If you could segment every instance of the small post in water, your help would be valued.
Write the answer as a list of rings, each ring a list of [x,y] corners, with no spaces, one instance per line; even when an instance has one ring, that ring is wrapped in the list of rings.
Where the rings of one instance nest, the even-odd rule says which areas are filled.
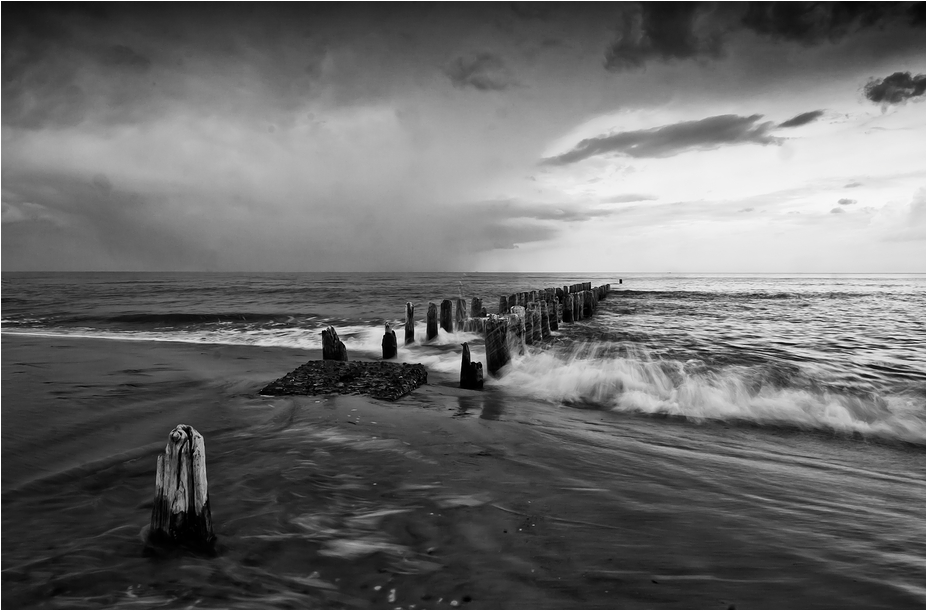
[[[463,330],[467,317],[467,309],[466,300],[462,298],[458,298],[456,301],[455,316],[455,329],[459,331]]]
[[[540,329],[543,340],[551,337],[550,313],[548,307],[548,302],[545,300],[540,300]]]
[[[440,327],[449,333],[453,333],[453,303],[448,299],[444,299],[441,304],[440,319]]]
[[[391,359],[396,357],[397,351],[397,341],[395,331],[391,330],[389,323],[385,323],[385,332],[382,341],[382,347],[383,359]]]
[[[407,302],[406,307],[405,334],[405,341],[404,345],[408,345],[414,342],[414,307],[411,302]]]
[[[429,302],[426,318],[426,341],[429,341],[435,338],[438,334],[437,309],[437,305],[433,302]]]
[[[479,362],[471,362],[469,345],[466,342],[462,344],[463,348],[460,375],[460,387],[468,389],[483,389],[483,377],[482,364]]]
[[[487,369],[490,375],[496,375],[498,371],[508,363],[510,359],[510,355],[506,341],[507,321],[505,318],[497,317],[493,317],[488,318],[486,327],[485,342],[487,358]]]
[[[322,331],[322,340],[323,360],[348,361],[346,348],[343,343],[338,337],[336,330],[331,325]]]
[[[158,456],[157,463],[155,495],[150,524],[149,538],[155,542],[165,541],[212,549],[216,539],[209,505],[204,442],[203,436],[191,426],[180,424],[171,431],[164,453]]]

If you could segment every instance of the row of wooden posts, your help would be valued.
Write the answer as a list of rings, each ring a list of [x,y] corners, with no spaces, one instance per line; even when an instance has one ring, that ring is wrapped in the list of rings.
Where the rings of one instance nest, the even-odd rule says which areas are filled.
[[[512,353],[523,354],[527,345],[538,344],[551,337],[551,332],[559,330],[559,324],[578,322],[595,313],[599,301],[607,297],[611,289],[610,284],[593,287],[589,281],[561,287],[521,292],[499,297],[498,314],[488,314],[480,298],[472,297],[468,308],[465,298],[445,299],[439,305],[429,301],[426,317],[426,342],[437,338],[439,326],[447,332],[461,331],[482,333],[485,337],[487,370],[493,376],[510,361]],[[465,388],[483,388],[482,364],[470,361],[469,344],[463,343],[460,385]],[[347,350],[332,326],[322,331],[323,359],[347,361]],[[382,342],[383,359],[395,358],[397,354],[397,340],[395,332],[387,322]],[[405,324],[405,346],[415,342],[415,306],[407,301]]]
[[[574,323],[592,315],[598,307],[598,301],[605,298],[611,290],[610,284],[593,287],[590,282],[522,292],[499,297],[498,314],[488,314],[481,298],[473,297],[468,307],[465,298],[445,299],[439,305],[429,301],[426,316],[426,342],[437,337],[439,327],[449,333],[459,331],[483,333],[486,338],[488,371],[493,375],[510,360],[510,352],[514,349],[523,354],[525,345],[540,343],[551,336],[551,331],[558,331],[560,323]],[[323,360],[348,361],[347,352],[334,327],[328,326],[322,333]],[[381,345],[383,359],[396,358],[398,344],[395,332],[387,322]],[[415,343],[415,306],[407,301],[404,329],[404,345]]]

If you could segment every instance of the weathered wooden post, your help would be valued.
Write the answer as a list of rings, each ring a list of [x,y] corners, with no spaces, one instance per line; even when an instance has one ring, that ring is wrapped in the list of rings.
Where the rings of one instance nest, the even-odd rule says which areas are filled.
[[[455,314],[455,330],[459,331],[463,330],[464,324],[467,318],[467,309],[466,300],[462,298],[458,298],[456,301]]]
[[[620,279],[619,280],[618,284],[621,285],[623,281],[624,280]]]
[[[462,344],[463,348],[461,365],[460,380],[460,387],[470,389],[483,389],[483,377],[482,364],[479,362],[471,362],[469,345],[466,342]]]
[[[542,338],[547,339],[551,337],[550,319],[548,307],[548,303],[543,300],[540,303],[540,329]]]
[[[477,318],[481,317],[482,306],[482,302],[481,298],[474,297],[471,299],[470,314],[470,318]]]
[[[525,328],[524,340],[526,345],[533,345],[534,341],[534,335],[532,331],[533,323],[534,319],[532,313],[533,305],[525,308],[524,322]]]
[[[508,305],[507,313],[510,313],[512,309],[513,308],[517,306],[517,295],[513,294],[508,296],[508,301],[507,305]]]
[[[582,306],[581,293],[572,293],[571,297],[573,301],[573,313],[574,321],[579,321],[583,319],[583,310]]]
[[[584,317],[588,317],[593,314],[592,303],[592,296],[591,291],[587,290],[582,291],[583,303],[583,313]]]
[[[330,326],[321,332],[322,336],[322,340],[323,360],[348,361],[346,348],[342,341],[340,340],[334,327]]]
[[[496,375],[498,371],[510,361],[510,355],[506,341],[507,321],[505,318],[492,316],[487,320],[485,342],[487,358],[487,369],[490,375]]]
[[[408,345],[414,342],[414,307],[411,302],[407,302],[406,307],[405,334],[405,338],[404,345]]]
[[[385,323],[385,332],[381,343],[382,347],[383,359],[388,359],[395,358],[397,353],[397,341],[395,331],[391,330],[389,323]]]
[[[503,315],[507,313],[509,308],[508,298],[504,296],[500,296],[499,301],[499,315]]]
[[[450,299],[446,299],[441,302],[440,319],[440,327],[449,333],[453,333],[453,305]]]
[[[435,338],[438,334],[438,329],[437,306],[434,302],[429,302],[426,318],[426,341],[429,341]]]
[[[196,547],[212,548],[216,539],[209,505],[204,438],[191,426],[179,424],[171,432],[164,452],[157,459],[155,494],[150,523],[149,538],[156,542],[163,541],[185,544]]]
[[[572,295],[567,292],[564,296],[562,317],[563,315],[563,322],[568,323],[574,322],[573,311],[573,304]]]
[[[532,339],[534,343],[539,343],[542,339],[541,316],[541,309],[539,304],[535,302],[534,307],[531,311],[532,321],[532,327],[531,331],[532,335]]]
[[[551,331],[559,331],[559,321],[560,317],[559,308],[559,300],[554,296],[553,299],[549,304],[549,325]]]
[[[510,353],[525,354],[525,309],[517,305],[511,312],[508,317],[507,330],[507,341]]]

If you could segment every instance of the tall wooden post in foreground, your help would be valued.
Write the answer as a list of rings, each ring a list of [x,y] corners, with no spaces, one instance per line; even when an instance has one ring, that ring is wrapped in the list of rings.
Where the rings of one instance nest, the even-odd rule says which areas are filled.
[[[201,434],[188,425],[180,424],[171,431],[165,451],[157,460],[155,495],[151,518],[149,536],[154,541],[168,541],[201,547],[211,548],[216,538],[214,533],[208,497],[204,440]]]
[[[385,332],[381,343],[382,349],[383,359],[388,359],[395,358],[397,353],[397,341],[395,331],[391,330],[389,323],[385,323]]]
[[[414,342],[414,307],[411,302],[407,302],[406,307],[405,334],[405,340],[404,345],[408,345]]]

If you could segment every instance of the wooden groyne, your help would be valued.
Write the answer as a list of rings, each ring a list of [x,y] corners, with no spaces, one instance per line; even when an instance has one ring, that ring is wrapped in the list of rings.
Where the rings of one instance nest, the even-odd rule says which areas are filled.
[[[599,301],[605,299],[611,290],[610,284],[593,287],[590,282],[522,292],[499,297],[499,313],[487,316],[482,329],[486,338],[487,368],[490,375],[496,375],[510,360],[513,353],[524,354],[526,345],[543,345],[551,336],[551,332],[560,329],[560,323],[573,323],[593,315],[597,309]]]
[[[438,326],[448,333],[464,331],[482,334],[485,339],[487,372],[494,377],[510,361],[513,354],[525,354],[527,345],[542,346],[549,344],[553,332],[560,330],[560,325],[576,323],[595,314],[599,301],[605,299],[611,291],[611,283],[592,287],[591,281],[503,295],[498,298],[498,314],[488,314],[481,298],[473,297],[468,305],[464,298],[444,299],[439,303],[429,301],[426,317],[426,343],[438,336]],[[470,361],[469,345],[463,344],[460,385],[464,388],[482,388],[482,364]],[[333,327],[329,327],[322,332],[323,360],[347,361],[347,352]],[[397,339],[395,333],[387,323],[382,343],[383,360],[397,357]],[[414,305],[409,301],[405,305],[405,346],[414,343]]]

